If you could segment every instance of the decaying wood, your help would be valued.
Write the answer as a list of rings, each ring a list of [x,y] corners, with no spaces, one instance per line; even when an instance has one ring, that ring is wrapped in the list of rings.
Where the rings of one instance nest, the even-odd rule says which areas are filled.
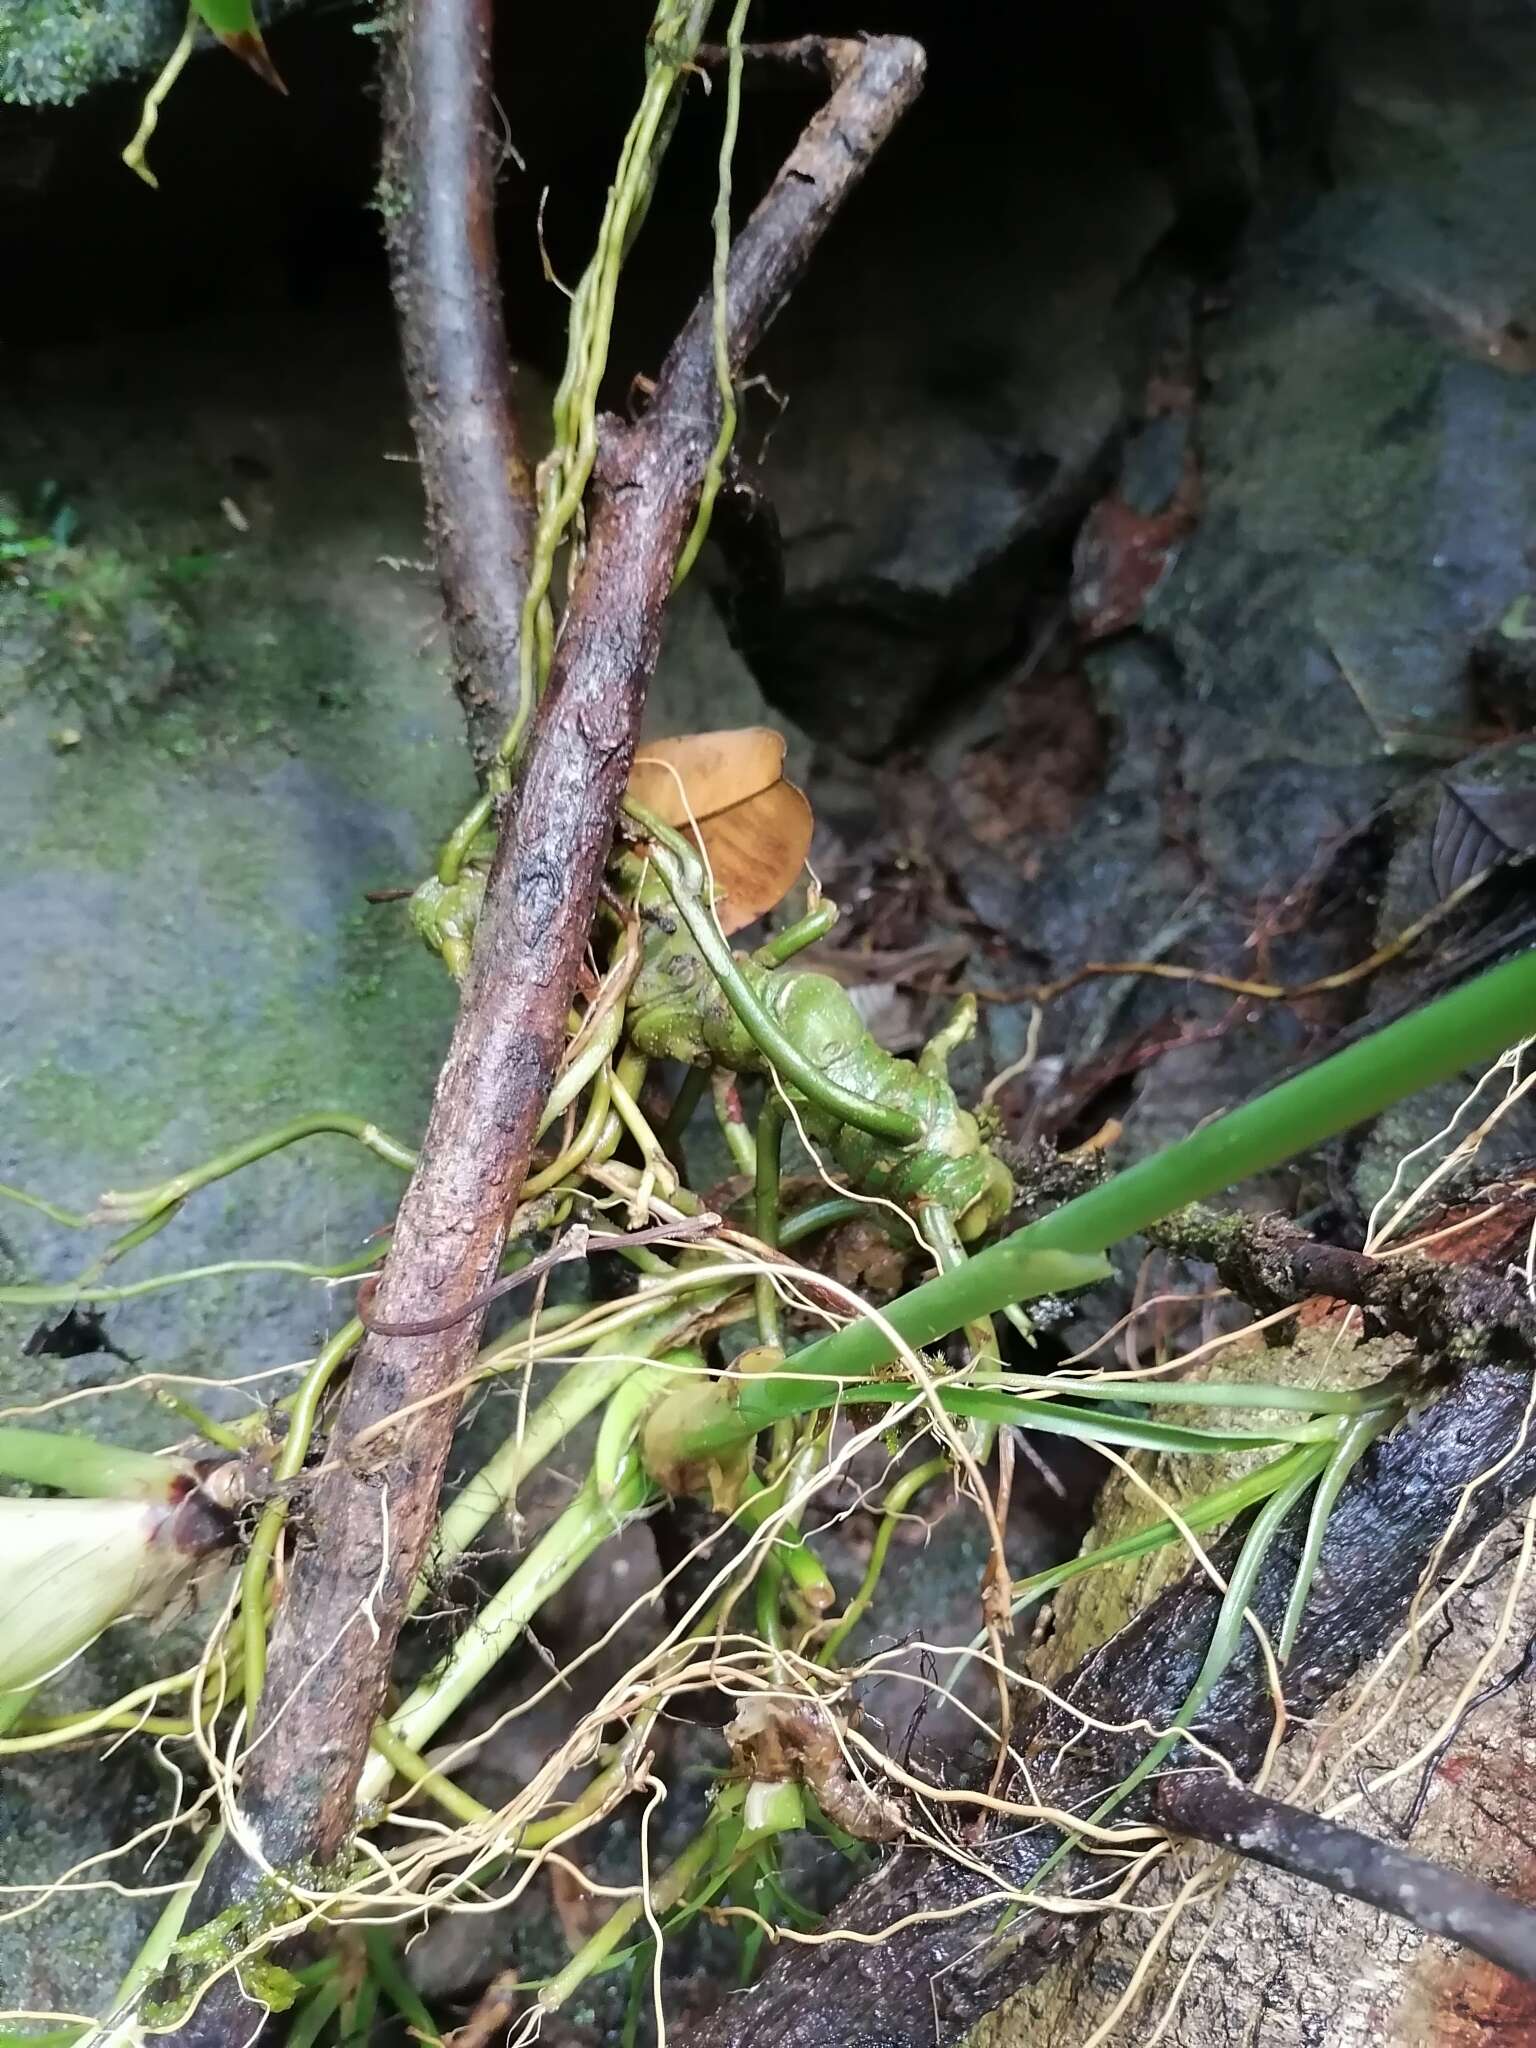
[[[240,1837],[280,1872],[328,1868],[350,1837],[357,1780],[383,1699],[407,1597],[426,1551],[465,1374],[477,1347],[482,1314],[471,1307],[493,1278],[555,1068],[660,638],[662,615],[719,426],[712,301],[704,299],[676,339],[641,423],[603,419],[587,512],[587,548],[523,769],[500,832],[458,1020],[375,1299],[378,1321],[431,1325],[421,1336],[370,1335],[354,1366],[322,1470],[308,1498],[272,1639],[269,1671],[239,1793],[241,1829],[215,1861],[189,1919],[193,1926],[250,1895],[262,1872],[239,1848]],[[726,281],[731,363],[742,363],[782,304],[812,249],[921,85],[924,53],[910,40],[885,38],[834,47],[828,65],[836,83],[735,244]],[[512,448],[509,424],[468,426],[455,409],[505,406],[505,382],[434,373],[440,347],[471,360],[486,336],[465,340],[461,307],[441,303],[450,279],[481,275],[472,254],[434,259],[407,280],[406,320],[422,351],[420,373],[446,411],[420,413],[425,466],[443,495],[434,515],[452,617],[506,621],[516,560],[460,543],[489,484],[483,448]],[[424,132],[443,144],[482,129],[489,90],[485,0],[413,0],[402,9],[400,70],[390,94],[396,156],[408,160]],[[232,2048],[251,2036],[253,2006],[232,1974],[218,1980],[174,2040]],[[490,693],[507,655],[503,639],[470,631],[458,644]],[[460,216],[423,187],[425,238],[475,232],[475,208]]]
[[[532,480],[513,407],[513,370],[502,316],[495,243],[495,182],[506,153],[494,118],[491,67],[493,0],[424,0],[406,9],[386,80],[386,151],[380,187],[402,351],[434,551],[444,598],[457,689],[477,766],[487,764],[512,718],[518,699],[521,617],[537,519]]]
[[[754,1989],[731,1997],[686,2040],[690,2048],[923,2048],[958,2041],[978,2020],[1065,1955],[1086,1922],[1019,1909],[1000,1930],[999,1886],[1025,1888],[1060,1841],[1053,1829],[994,1822],[954,1858],[906,1847],[856,1890],[817,1946],[786,1948]],[[1369,1451],[1333,1511],[1307,1611],[1285,1676],[1287,1704],[1299,1716],[1313,1715],[1399,1626],[1428,1563],[1455,1521],[1441,1561],[1448,1566],[1536,1490],[1536,1446],[1525,1427],[1530,1370],[1492,1364],[1470,1368],[1444,1398]],[[1105,1726],[1087,1728],[1066,1706],[1037,1709],[1014,1733],[1032,1782],[1012,1787],[1014,1798],[1087,1813],[1125,1778],[1146,1747],[1146,1735],[1110,1732],[1133,1722],[1166,1727],[1187,1696],[1209,1643],[1219,1597],[1203,1573],[1194,1573],[1155,1600],[1077,1668],[1060,1690],[1070,1706]],[[1250,1633],[1196,1726],[1241,1777],[1257,1769],[1274,1722],[1266,1672]],[[1251,1604],[1273,1636],[1283,1614],[1306,1532],[1305,1503],[1271,1545]],[[1053,1892],[1083,1891],[1105,1882],[1103,1866],[1075,1856],[1051,1875]],[[1156,1794],[1155,1782],[1127,1801],[1119,1818],[1147,1819]],[[1235,1543],[1216,1550],[1217,1569],[1230,1569]],[[1463,1490],[1486,1474],[1459,1517]]]

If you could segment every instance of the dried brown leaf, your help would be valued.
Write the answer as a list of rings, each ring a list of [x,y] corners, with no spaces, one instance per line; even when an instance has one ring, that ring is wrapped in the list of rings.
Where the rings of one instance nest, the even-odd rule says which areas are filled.
[[[743,929],[775,907],[795,884],[809,854],[814,825],[810,804],[798,787],[780,780],[739,804],[711,816],[700,825],[704,848],[717,888],[716,910],[723,931],[728,935]]]
[[[771,728],[753,727],[671,737],[644,743],[636,758],[629,781],[629,795],[666,824],[681,830],[693,819],[703,821],[766,790],[781,779],[785,754],[785,737]]]

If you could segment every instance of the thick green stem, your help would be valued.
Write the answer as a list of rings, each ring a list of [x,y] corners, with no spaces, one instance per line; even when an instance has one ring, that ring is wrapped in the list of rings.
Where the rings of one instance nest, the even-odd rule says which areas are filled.
[[[651,1486],[632,1458],[627,1474],[609,1499],[603,1501],[590,1475],[569,1507],[557,1518],[445,1657],[388,1719],[389,1731],[413,1749],[423,1748],[515,1643],[538,1610],[651,1495]],[[358,1805],[368,1806],[386,1792],[393,1767],[376,1749],[365,1766],[358,1788]]]
[[[191,1469],[186,1460],[120,1448],[86,1436],[0,1426],[0,1477],[59,1490],[72,1496],[167,1501],[176,1483],[186,1477]]]
[[[1053,1289],[1038,1262],[1045,1253],[1091,1258],[1175,1211],[1288,1160],[1422,1089],[1477,1067],[1536,1030],[1536,950],[1512,960],[1294,1078],[969,1258],[965,1267],[917,1287],[882,1312],[899,1337],[915,1347],[933,1343],[966,1324]],[[895,1355],[889,1337],[871,1321],[859,1320],[797,1353],[795,1369],[830,1377],[860,1377]]]

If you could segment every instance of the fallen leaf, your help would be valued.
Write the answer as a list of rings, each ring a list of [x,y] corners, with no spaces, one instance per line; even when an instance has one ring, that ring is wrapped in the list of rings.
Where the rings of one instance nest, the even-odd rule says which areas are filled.
[[[798,787],[780,780],[749,799],[702,821],[698,835],[715,881],[717,917],[727,936],[744,928],[774,908],[793,887],[808,857],[815,823],[810,804]]]
[[[795,884],[809,852],[815,820],[803,792],[781,778],[786,745],[782,733],[756,727],[676,737],[646,744],[634,765],[629,782],[629,796],[674,829],[683,829],[702,848],[714,878],[717,916],[727,936],[744,928],[775,907]]]
[[[629,781],[629,796],[676,830],[711,817],[769,789],[781,780],[785,755],[785,737],[771,728],[754,727],[672,737],[645,743],[636,758]]]
[[[1485,870],[1510,858],[1525,856],[1536,850],[1536,788],[1447,783],[1433,829],[1430,855],[1432,878],[1441,900]]]

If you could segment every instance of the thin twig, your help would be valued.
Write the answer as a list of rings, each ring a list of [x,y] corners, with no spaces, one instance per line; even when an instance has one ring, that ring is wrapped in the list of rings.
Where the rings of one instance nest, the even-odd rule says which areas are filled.
[[[1506,1898],[1481,1883],[1376,1838],[1234,1784],[1219,1773],[1177,1772],[1160,1781],[1155,1811],[1174,1833],[1209,1843],[1381,1909],[1431,1934],[1454,1940],[1528,1981],[1536,1981],[1536,1910]]]

